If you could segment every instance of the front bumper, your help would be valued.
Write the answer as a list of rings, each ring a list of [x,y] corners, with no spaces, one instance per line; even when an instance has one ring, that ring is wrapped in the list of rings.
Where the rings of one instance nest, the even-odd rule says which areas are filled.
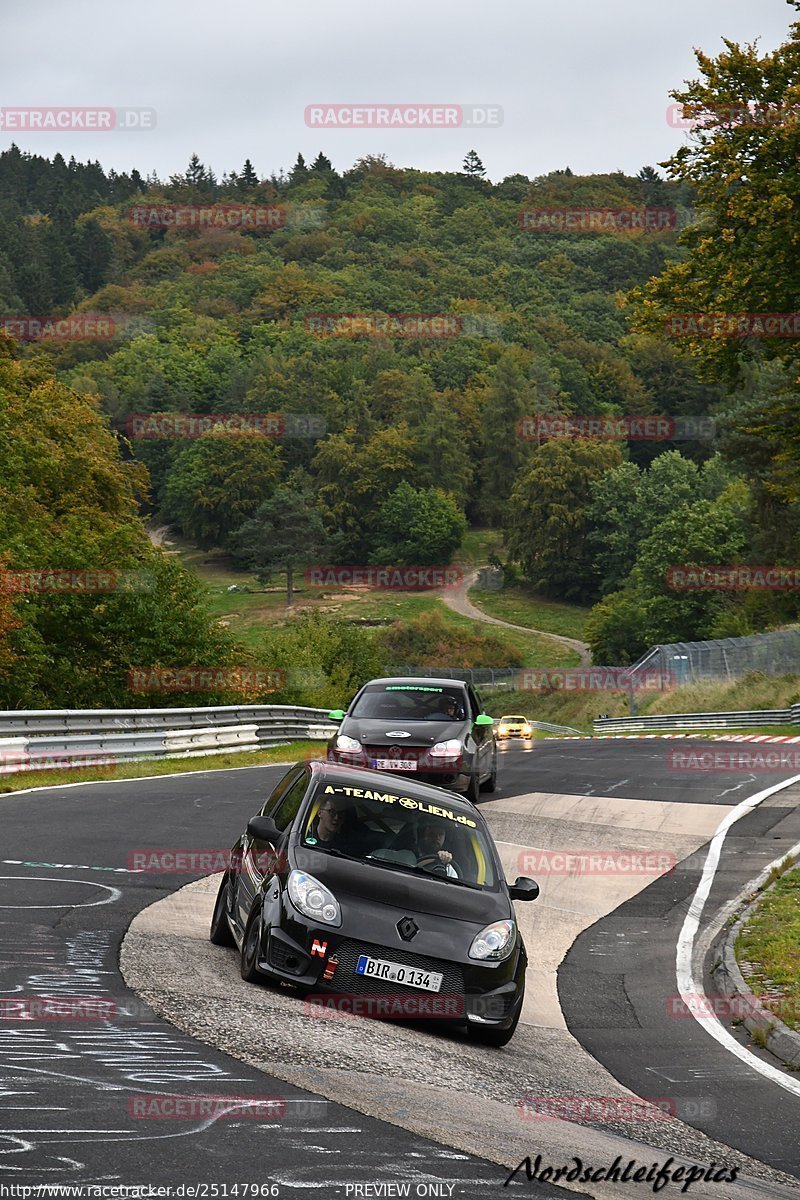
[[[370,747],[370,754],[352,754],[330,749],[327,754],[327,760],[356,768],[378,770],[387,775],[405,778],[459,792],[464,794],[469,787],[472,776],[471,766],[464,757],[456,760],[443,759],[440,765],[427,754],[419,756],[417,769],[409,770],[372,766],[377,757]]]
[[[328,1010],[386,1019],[414,1020],[433,1019],[463,1026],[473,1023],[506,1030],[512,1024],[521,1000],[526,961],[519,947],[505,962],[483,965],[478,962],[461,963],[428,956],[399,947],[366,942],[345,936],[340,930],[322,929],[294,917],[283,925],[271,928],[259,959],[259,969],[273,977],[291,983],[306,993],[306,1000],[321,1011]],[[420,970],[441,973],[443,978],[438,994],[357,974],[356,965],[363,954]]]

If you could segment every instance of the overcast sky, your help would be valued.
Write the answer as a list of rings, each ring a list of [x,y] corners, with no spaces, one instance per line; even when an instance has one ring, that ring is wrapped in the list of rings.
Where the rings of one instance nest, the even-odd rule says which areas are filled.
[[[51,106],[125,106],[156,109],[156,129],[145,132],[0,132],[0,143],[42,154],[100,160],[104,168],[154,170],[163,178],[184,168],[193,151],[220,176],[250,157],[261,176],[291,166],[299,151],[311,159],[321,148],[341,171],[363,154],[384,152],[396,165],[457,171],[467,150],[475,147],[493,181],[518,172],[532,177],[568,165],[576,172],[635,171],[668,157],[688,135],[667,125],[668,91],[696,74],[692,47],[717,55],[722,36],[772,49],[783,41],[796,11],[783,0],[447,0],[291,0],[137,0],[133,3],[91,0],[30,0],[24,5],[1,0],[3,32],[0,54],[0,108]],[[484,104],[502,107],[503,123],[492,129],[310,129],[305,122],[305,107],[314,104],[435,103],[454,105]]]

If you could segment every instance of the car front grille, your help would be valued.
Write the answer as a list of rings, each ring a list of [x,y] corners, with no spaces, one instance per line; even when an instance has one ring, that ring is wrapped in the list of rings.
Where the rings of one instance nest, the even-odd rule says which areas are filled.
[[[367,995],[383,995],[395,989],[402,994],[412,993],[425,994],[422,990],[355,973],[359,957],[363,954],[420,970],[439,973],[443,976],[440,995],[464,997],[463,973],[459,967],[451,963],[393,948],[345,939],[339,943],[336,952],[339,964],[336,973],[336,986],[338,990]]]

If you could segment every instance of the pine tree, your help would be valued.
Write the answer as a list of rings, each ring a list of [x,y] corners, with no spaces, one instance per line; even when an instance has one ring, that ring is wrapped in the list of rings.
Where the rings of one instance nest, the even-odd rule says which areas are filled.
[[[198,156],[195,152],[191,157],[185,176],[186,182],[194,186],[199,187],[205,183],[207,177],[205,168]]]
[[[290,173],[289,180],[290,184],[296,184],[301,183],[307,179],[309,172],[304,159],[303,155],[299,153],[296,161]]]
[[[96,291],[106,282],[113,254],[113,243],[100,224],[94,219],[88,219],[78,225],[75,238],[75,254],[76,264],[81,283],[90,292]]]
[[[254,169],[250,159],[247,158],[238,179],[241,190],[248,190],[257,186],[259,182],[258,176]]]
[[[331,160],[329,159],[320,151],[311,166],[311,170],[318,173],[329,172],[333,172],[333,166]]]
[[[462,166],[463,172],[468,176],[472,178],[481,178],[485,177],[486,173],[484,166],[476,151],[472,148],[465,157]]]

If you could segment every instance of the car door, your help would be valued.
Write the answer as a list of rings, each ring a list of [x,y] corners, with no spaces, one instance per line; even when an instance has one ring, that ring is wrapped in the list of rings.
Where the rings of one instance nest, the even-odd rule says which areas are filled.
[[[251,838],[245,831],[242,840],[242,850],[236,890],[236,911],[238,925],[244,930],[254,900],[265,878],[272,874],[275,856],[281,852],[285,838],[277,839],[277,845]],[[307,790],[310,773],[306,767],[302,766],[282,779],[261,810],[262,815],[271,816],[282,834],[287,831]]]

